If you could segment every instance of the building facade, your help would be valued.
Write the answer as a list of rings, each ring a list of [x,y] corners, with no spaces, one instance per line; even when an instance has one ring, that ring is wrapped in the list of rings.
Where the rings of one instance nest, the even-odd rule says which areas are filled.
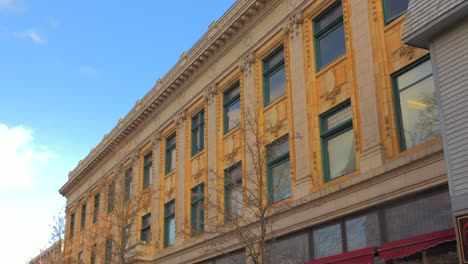
[[[29,264],[59,264],[63,263],[63,255],[64,245],[62,240],[59,240],[48,248],[43,251],[40,252],[40,254],[29,261]]]
[[[248,209],[233,201],[247,199],[247,192],[258,187],[248,176],[250,171],[257,169],[266,183],[260,193],[276,211],[267,238],[269,263],[407,263],[458,263],[452,214],[432,65],[433,55],[428,50],[405,45],[401,40],[409,1],[371,0],[239,0],[217,21],[210,25],[206,34],[187,52],[182,54],[177,64],[152,88],[70,174],[60,193],[67,198],[67,229],[65,252],[70,260],[86,263],[118,263],[114,240],[119,236],[124,257],[130,263],[249,263],[253,260],[244,244],[211,231],[217,227],[232,228],[228,220],[248,217]],[[267,154],[259,159],[249,155],[254,147]],[[119,215],[134,216],[120,221]],[[219,239],[230,242],[216,244]]]

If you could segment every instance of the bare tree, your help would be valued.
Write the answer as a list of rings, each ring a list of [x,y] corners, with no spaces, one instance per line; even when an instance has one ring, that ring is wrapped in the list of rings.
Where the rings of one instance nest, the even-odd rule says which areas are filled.
[[[291,197],[291,174],[289,158],[289,143],[291,139],[301,138],[299,136],[286,134],[271,142],[271,137],[267,137],[266,130],[273,131],[276,125],[268,123],[262,124],[258,108],[245,110],[245,120],[239,124],[239,131],[238,136],[241,142],[241,150],[244,151],[245,163],[222,172],[210,171],[209,173],[214,174],[218,183],[216,187],[208,191],[218,192],[218,196],[226,198],[215,201],[208,199],[207,204],[208,208],[214,208],[218,214],[224,216],[224,221],[215,226],[209,227],[207,231],[219,235],[209,250],[215,250],[224,254],[228,254],[219,248],[220,243],[229,244],[235,241],[245,249],[246,255],[250,262],[256,264],[268,264],[271,246],[274,238],[273,227],[275,221],[273,215],[289,209],[287,198]],[[272,168],[270,162],[278,157],[282,160]],[[237,263],[236,258],[231,261]]]

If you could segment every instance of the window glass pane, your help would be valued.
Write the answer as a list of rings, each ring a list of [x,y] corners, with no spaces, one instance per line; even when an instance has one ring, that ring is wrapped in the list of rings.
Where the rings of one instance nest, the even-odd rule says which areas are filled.
[[[265,62],[265,67],[267,68],[263,69],[266,71],[270,69],[279,63],[284,59],[284,53],[282,49],[279,51],[278,51],[271,57],[266,61]]]
[[[432,196],[410,201],[388,208],[384,210],[385,220],[385,231],[389,242],[438,231],[454,227],[451,217],[451,206],[448,192],[443,192]]]
[[[169,158],[168,165],[169,171],[172,171],[176,169],[176,149],[172,149],[171,151],[170,149]]]
[[[175,218],[171,218],[169,221],[168,232],[169,230],[168,239],[168,245],[174,245],[175,243]]]
[[[237,101],[226,108],[226,119],[225,121],[227,125],[227,131],[229,131],[240,124],[240,100]]]
[[[176,144],[176,136],[174,135],[167,139],[167,148],[172,146]]]
[[[314,258],[317,259],[334,255],[337,255],[343,253],[342,244],[342,239],[341,228],[339,224],[335,224],[337,225],[333,225],[318,229],[313,232],[314,244]]]
[[[343,23],[336,28],[331,31],[322,37],[319,38],[318,42],[320,58],[319,66],[320,68],[330,63],[339,57],[345,54],[345,45],[344,30]]]
[[[269,92],[268,90],[269,95],[268,102],[271,102],[282,96],[286,93],[285,80],[285,68],[283,67],[268,77],[268,86]]]
[[[231,254],[228,256],[217,258],[214,262],[214,264],[245,264],[246,262],[246,257],[244,252],[241,252],[237,253]]]
[[[384,0],[385,2],[385,16],[387,21],[392,19],[398,16],[402,13],[406,11],[408,7],[409,0]]]
[[[240,164],[234,168],[229,171],[228,172],[226,176],[227,176],[227,183],[232,184],[237,184],[241,182],[242,180],[242,169],[240,165]]]
[[[351,107],[349,106],[332,115],[328,117],[327,118],[325,124],[327,130],[328,130],[337,126],[351,119],[352,119],[352,114]]]
[[[376,246],[380,244],[380,235],[378,219],[376,212],[370,214],[354,218],[346,221],[346,236],[347,242],[348,252],[369,247]]]
[[[272,185],[273,203],[287,198],[291,196],[290,163],[288,159],[286,162],[283,162],[271,168],[272,180]]]
[[[342,17],[342,6],[340,5],[332,11],[320,19],[316,21],[316,28],[318,32],[339,18]]]
[[[327,149],[328,155],[330,180],[352,172],[356,170],[355,150],[354,135],[353,128],[337,136],[332,138],[327,141]]]
[[[286,137],[274,142],[268,146],[268,157],[270,161],[289,153],[289,141],[287,137]]]
[[[228,102],[232,99],[240,95],[240,89],[239,84],[236,84],[235,87],[230,88],[227,92],[224,93],[224,102]]]
[[[309,244],[308,233],[298,235],[277,241],[272,244],[270,249],[269,264],[291,264],[304,263],[310,260],[309,251]]]
[[[406,88],[417,81],[422,79],[427,76],[432,74],[432,65],[429,59],[423,63],[412,69],[397,77],[397,82],[399,90],[401,90]]]
[[[420,82],[401,92],[400,93],[400,102],[401,116],[405,142],[405,147],[410,148],[425,142],[439,136],[440,135],[439,116],[435,94],[434,83],[432,77],[430,77],[421,82]]]
[[[228,214],[229,219],[236,219],[242,216],[243,200],[242,190],[242,186],[240,185],[236,185],[226,190],[227,191],[227,195],[226,195],[229,202],[228,206],[229,206],[228,210],[229,216]]]

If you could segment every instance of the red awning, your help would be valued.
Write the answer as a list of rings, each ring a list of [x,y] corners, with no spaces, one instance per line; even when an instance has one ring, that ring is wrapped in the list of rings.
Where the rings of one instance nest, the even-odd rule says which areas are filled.
[[[419,236],[392,242],[384,244],[380,247],[379,254],[379,258],[382,260],[396,259],[406,257],[421,251],[438,245],[442,243],[456,240],[455,233],[454,229],[445,230],[436,232]]]
[[[337,264],[341,263],[342,264],[365,264],[374,263],[374,254],[376,247],[370,247],[364,249],[358,250],[329,257],[318,259],[306,263],[309,264],[326,264],[330,263]]]

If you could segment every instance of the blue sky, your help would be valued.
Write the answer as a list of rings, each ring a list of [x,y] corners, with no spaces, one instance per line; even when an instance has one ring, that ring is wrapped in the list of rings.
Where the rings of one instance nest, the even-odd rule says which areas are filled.
[[[58,212],[65,201],[58,193],[58,189],[66,182],[68,173],[115,125],[133,106],[137,100],[145,95],[158,79],[164,75],[177,61],[182,53],[188,50],[204,34],[211,23],[219,18],[236,0],[166,1],[136,1],[130,2],[116,1],[0,0],[0,169],[0,196],[1,228],[0,249],[3,263],[23,263],[38,252],[47,243],[50,231],[48,227],[54,213]]]

